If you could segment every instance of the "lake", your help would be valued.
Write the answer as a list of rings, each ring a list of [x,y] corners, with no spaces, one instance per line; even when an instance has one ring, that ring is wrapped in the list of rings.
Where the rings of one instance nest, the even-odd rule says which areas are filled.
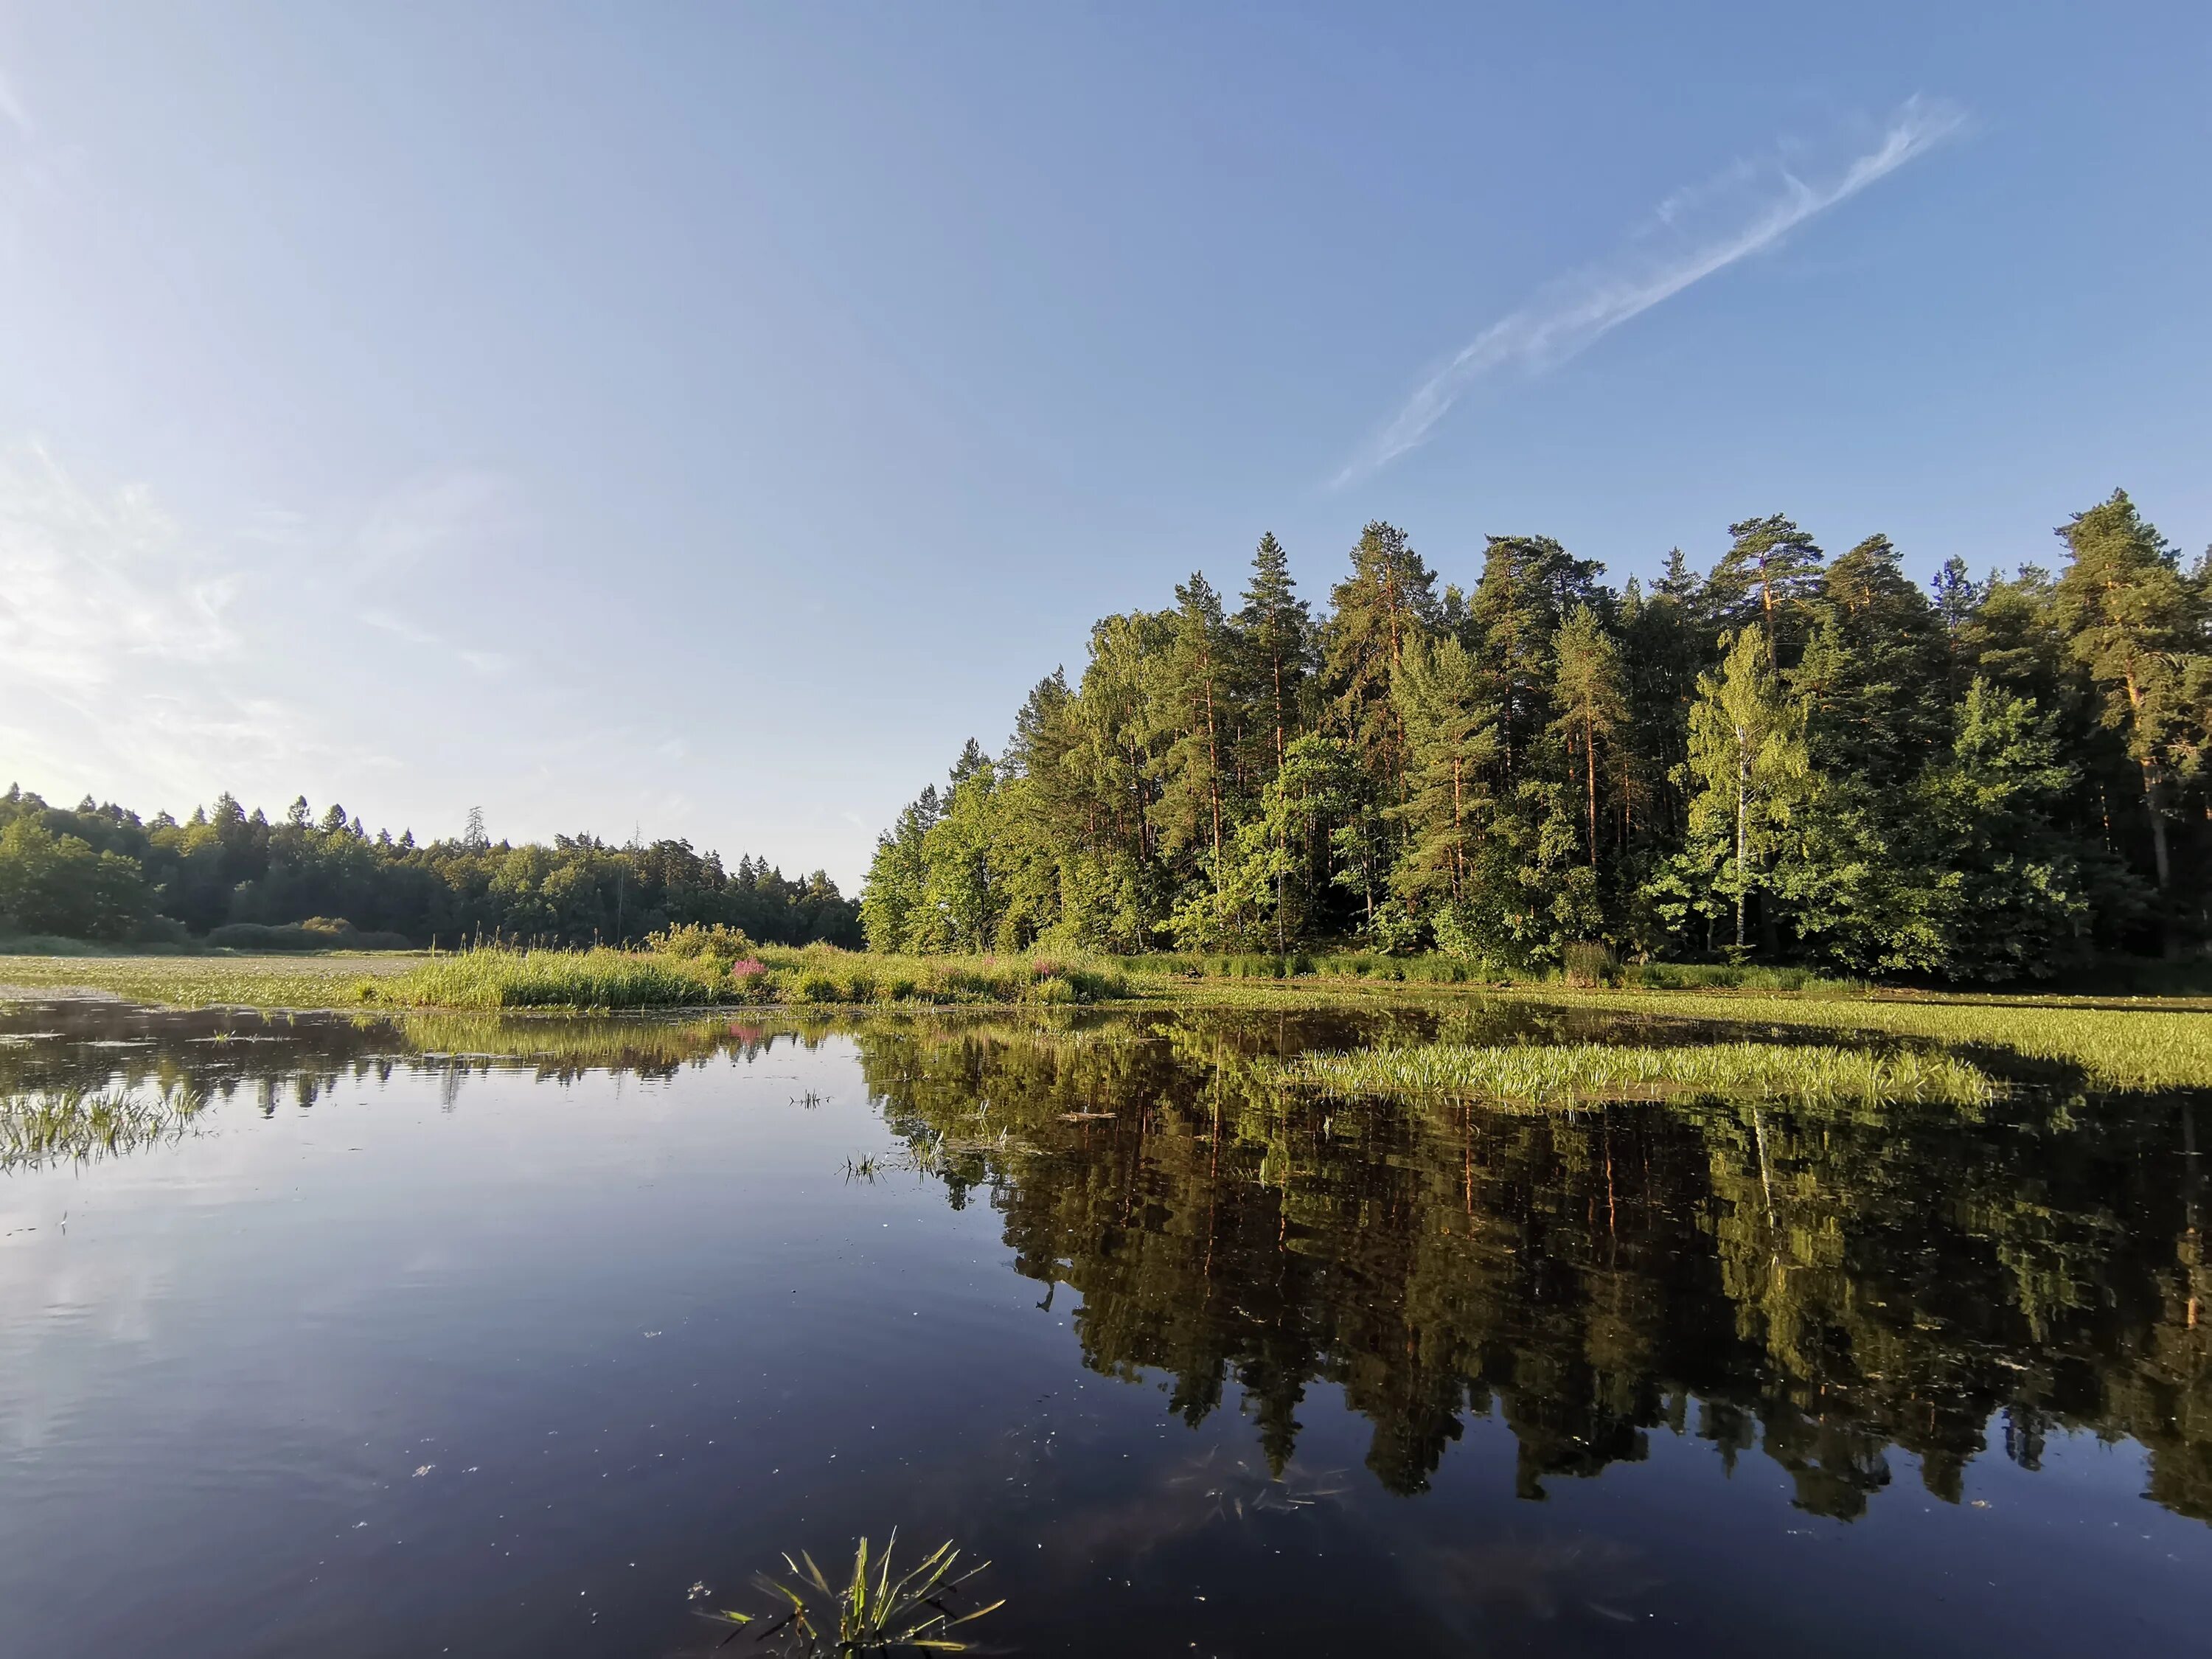
[[[1270,1056],[1431,1035],[1439,1015],[1401,1011],[518,1022],[165,1012],[56,1000],[0,1006],[0,1091],[23,1103],[127,1089],[138,1110],[15,1119],[0,1192],[0,1653],[703,1655],[726,1635],[702,1610],[771,1607],[751,1576],[804,1547],[834,1575],[858,1534],[975,1550],[1005,1607],[969,1629],[994,1650],[1060,1655],[2202,1652],[2212,1541],[2212,1292],[2203,1157],[2212,1093],[2088,1094],[2026,1085],[1986,1110],[1717,1100],[1546,1112],[1325,1099],[1269,1080]],[[1626,1025],[1467,1004],[1455,1018],[1494,1041],[1597,1038]]]

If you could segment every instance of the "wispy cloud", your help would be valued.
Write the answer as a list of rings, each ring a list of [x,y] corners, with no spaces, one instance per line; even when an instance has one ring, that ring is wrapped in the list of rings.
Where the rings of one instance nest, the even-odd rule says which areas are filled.
[[[4,70],[0,70],[0,118],[3,118],[16,129],[20,136],[27,139],[35,136],[35,128],[33,120],[16,93]]]
[[[1364,478],[1421,443],[1462,394],[1484,377],[1510,368],[1538,374],[1570,358],[1607,332],[1728,266],[1776,244],[1799,225],[1864,190],[1960,131],[1965,112],[1948,103],[1914,97],[1892,114],[1872,148],[1824,169],[1794,163],[1785,153],[1765,162],[1740,162],[1709,182],[1678,191],[1660,204],[1649,223],[1613,255],[1547,287],[1533,301],[1490,325],[1419,386],[1401,410],[1330,482],[1337,489]]]

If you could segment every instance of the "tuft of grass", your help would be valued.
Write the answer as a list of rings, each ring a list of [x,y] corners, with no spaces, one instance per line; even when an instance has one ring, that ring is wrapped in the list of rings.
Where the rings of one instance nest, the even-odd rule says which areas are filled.
[[[896,1579],[892,1577],[896,1531],[878,1562],[872,1564],[868,1540],[858,1540],[851,1575],[836,1588],[808,1553],[784,1557],[788,1579],[763,1574],[755,1582],[784,1609],[775,1618],[726,1609],[707,1616],[741,1628],[761,1623],[756,1643],[781,1638],[784,1652],[811,1656],[887,1655],[905,1650],[966,1652],[968,1643],[948,1633],[1005,1605],[1001,1600],[959,1613],[950,1604],[961,1589],[988,1566],[988,1561],[961,1571],[960,1553],[947,1540]]]
[[[1976,1107],[1995,1097],[1996,1085],[1984,1073],[1960,1060],[1906,1052],[1884,1054],[1833,1047],[1740,1042],[1668,1048],[1584,1043],[1487,1047],[1449,1044],[1304,1054],[1280,1067],[1283,1079],[1341,1096],[1480,1097],[1508,1104],[1542,1107],[1613,1099],[1652,1099],[1706,1096],[1831,1101],[1938,1103]]]

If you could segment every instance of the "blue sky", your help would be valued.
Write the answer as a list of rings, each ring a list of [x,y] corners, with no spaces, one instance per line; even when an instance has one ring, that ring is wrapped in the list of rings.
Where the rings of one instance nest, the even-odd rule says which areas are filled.
[[[250,802],[342,801],[370,824],[452,834],[480,803],[495,835],[667,833],[857,881],[876,830],[974,733],[996,746],[1020,697],[1109,611],[1160,605],[1194,567],[1233,590],[1268,528],[1319,599],[1367,518],[1397,521],[1448,580],[1471,580],[1486,532],[1547,532],[1626,580],[1680,546],[1709,563],[1732,519],[1786,511],[1834,550],[1884,530],[1917,571],[2054,559],[2053,525],[2122,484],[2191,556],[2212,537],[2211,12],[2200,6],[1377,8],[975,6],[345,7],[289,3],[0,9],[0,779],[180,811],[227,787]]]

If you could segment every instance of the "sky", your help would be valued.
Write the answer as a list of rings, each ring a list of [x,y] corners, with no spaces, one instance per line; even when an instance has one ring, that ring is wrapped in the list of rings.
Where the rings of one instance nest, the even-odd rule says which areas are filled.
[[[1625,583],[1680,548],[1708,566],[1736,519],[1786,512],[1833,551],[1883,531],[1915,572],[2057,562],[2052,527],[2121,486],[2191,559],[2212,538],[2212,9],[2197,3],[1850,6],[489,5],[116,3],[0,9],[0,783],[183,813],[225,789],[276,812],[297,793],[417,837],[456,834],[477,805],[495,837],[670,836],[858,884],[878,830],[975,735],[996,750],[1022,697],[1112,611],[1161,606],[1194,568],[1233,595],[1267,530],[1319,601],[1367,520],[1395,522],[1446,580],[1472,583],[1487,533],[1551,533]]]

